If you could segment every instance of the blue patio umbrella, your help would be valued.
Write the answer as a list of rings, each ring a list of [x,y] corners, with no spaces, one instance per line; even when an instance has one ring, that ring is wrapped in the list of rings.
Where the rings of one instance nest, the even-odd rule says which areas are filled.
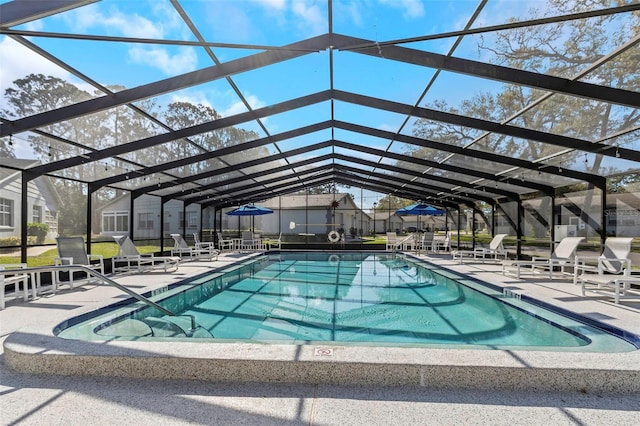
[[[417,227],[420,228],[419,221],[420,223],[420,216],[441,216],[446,214],[446,210],[438,209],[434,207],[427,204],[421,203],[416,203],[409,206],[404,207],[397,210],[396,209],[396,213],[400,215],[411,215],[418,216]]]
[[[429,216],[441,216],[446,214],[446,210],[438,209],[432,206],[422,203],[417,203],[409,206],[404,207],[397,210],[396,213],[400,215],[415,215],[422,216],[420,215]]]
[[[238,216],[253,216],[270,214],[274,211],[268,208],[250,204],[252,205],[244,205],[226,213],[227,215]]]
[[[249,205],[244,205],[226,213],[227,215],[236,216],[252,216],[264,215],[273,213],[273,210],[268,208],[251,204],[247,204]],[[251,227],[253,231],[253,217]]]

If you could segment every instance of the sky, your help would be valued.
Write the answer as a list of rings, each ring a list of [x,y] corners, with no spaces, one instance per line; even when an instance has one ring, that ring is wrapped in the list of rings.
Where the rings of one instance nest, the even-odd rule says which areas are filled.
[[[181,4],[207,41],[222,43],[283,45],[326,33],[327,29],[326,0],[256,0],[222,1],[182,0]],[[129,88],[192,71],[212,65],[211,59],[198,47],[143,44],[132,44],[33,38],[35,43],[52,51],[76,69],[103,84],[121,84]],[[360,0],[346,1],[334,1],[334,32],[366,39],[384,41],[461,29],[477,5],[477,1]],[[15,28],[29,30],[157,39],[196,40],[168,0],[104,0],[75,10],[22,25]],[[327,77],[327,51],[302,57],[295,65],[287,64],[287,71],[296,70],[301,79],[288,82],[287,89],[275,84],[263,85],[262,79],[282,80],[281,70],[286,67],[272,67],[236,76],[240,89],[254,108],[299,96],[326,86],[326,81],[313,82],[303,76],[310,73]],[[375,74],[353,76],[347,73],[336,75],[336,86],[367,93],[367,87],[393,76],[397,81],[391,87],[399,100],[416,101],[415,84],[428,81],[432,74],[430,70],[338,52],[334,60],[349,68],[364,59],[377,68]],[[5,36],[0,36],[0,58],[2,65],[0,88],[3,92],[16,79],[35,71],[74,81],[68,73]],[[244,111],[244,107],[226,84],[217,82],[210,85],[198,86],[167,95],[172,100],[183,100],[210,105],[224,116]],[[499,9],[506,19],[512,11],[528,8],[530,2],[512,0],[491,2],[494,6],[478,20],[478,25],[490,25],[502,21],[494,12]],[[216,48],[214,52],[220,61],[224,62],[258,52],[257,50]],[[429,43],[429,50],[444,53],[450,48],[452,38]],[[444,85],[434,88],[433,98],[453,95]],[[397,128],[395,122],[388,124],[381,121],[379,127]],[[460,46],[458,56],[464,50],[473,55],[473,48]],[[105,67],[104,62],[109,60],[118,66]]]
[[[182,0],[180,4],[206,41],[218,43],[280,46],[327,33],[327,0]],[[214,62],[201,47],[160,44],[120,43],[35,37],[30,41],[56,55],[72,67],[103,85],[118,84],[130,88],[212,66]],[[463,29],[478,4],[478,0],[333,0],[334,32],[373,41],[383,42]],[[66,33],[86,33],[95,35],[195,41],[195,37],[168,0],[105,0],[78,9],[25,24],[14,29]],[[333,60],[335,65],[334,88],[414,105],[434,74],[435,70],[342,51],[334,51]],[[327,89],[329,51],[310,53],[294,60],[232,76],[246,101],[255,109]],[[15,79],[34,73],[56,76],[71,82],[88,91],[95,91],[89,85],[8,37],[0,35],[0,89],[3,93]],[[241,99],[223,79],[158,96],[154,99],[160,103],[184,101],[210,106],[225,117],[246,111]],[[500,90],[503,84],[442,72],[421,105],[444,99],[452,106],[481,92]],[[530,10],[545,7],[539,0],[491,0],[475,21],[475,27],[501,24],[513,17],[526,18]],[[368,111],[338,102],[335,106],[336,119],[371,125],[384,130],[397,131],[406,117],[381,111]],[[266,118],[263,122],[272,135],[318,120],[318,116],[330,117],[327,106],[315,106]],[[260,52],[256,49],[213,47],[216,59],[222,63]],[[455,56],[483,60],[485,53],[478,50],[476,37],[469,37],[455,50]],[[446,54],[455,39],[450,37],[406,46]],[[368,146],[385,150],[388,140],[365,141]],[[19,155],[27,158],[34,156],[26,145],[21,145]],[[300,144],[318,142],[316,134],[294,142]],[[238,126],[264,134],[256,123]],[[373,204],[381,195],[368,194],[365,204]],[[353,69],[363,70],[354,74]]]

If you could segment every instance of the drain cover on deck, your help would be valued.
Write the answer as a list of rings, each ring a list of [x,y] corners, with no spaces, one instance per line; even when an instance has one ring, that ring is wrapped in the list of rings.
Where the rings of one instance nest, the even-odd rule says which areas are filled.
[[[320,348],[316,347],[318,348],[314,348],[314,355],[317,356],[329,356],[329,357],[333,356],[333,348]]]

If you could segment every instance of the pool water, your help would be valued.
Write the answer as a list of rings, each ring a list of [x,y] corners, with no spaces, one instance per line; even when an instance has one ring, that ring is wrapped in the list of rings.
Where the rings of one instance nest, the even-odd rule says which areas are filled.
[[[60,337],[90,340],[115,339],[163,340],[174,339],[292,343],[338,342],[343,344],[547,350],[620,352],[636,350],[635,346],[613,334],[516,298],[505,296],[497,289],[451,271],[402,255],[375,252],[311,253],[272,253],[213,273],[192,278],[147,296],[176,313],[193,316],[198,326],[196,333],[189,333],[189,317],[167,317],[155,309],[137,302],[123,303],[65,322],[55,330]]]

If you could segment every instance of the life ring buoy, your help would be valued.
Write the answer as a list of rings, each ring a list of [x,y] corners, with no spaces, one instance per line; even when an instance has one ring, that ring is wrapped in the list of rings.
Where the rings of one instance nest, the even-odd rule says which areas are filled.
[[[334,266],[337,265],[340,260],[340,258],[339,256],[334,254],[335,255],[330,255],[328,259],[330,265]]]
[[[334,231],[330,231],[328,234],[328,239],[331,243],[335,243],[339,241],[340,239],[340,235],[338,232]]]

